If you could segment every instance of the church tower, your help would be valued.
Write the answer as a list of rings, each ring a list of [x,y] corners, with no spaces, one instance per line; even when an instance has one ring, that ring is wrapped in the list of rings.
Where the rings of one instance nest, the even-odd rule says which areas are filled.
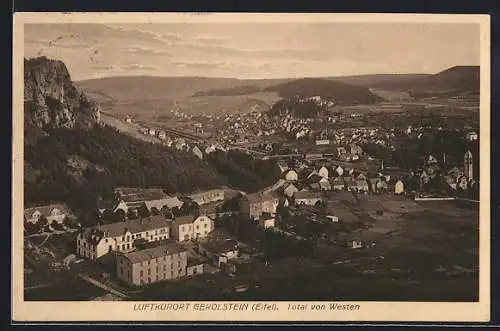
[[[465,153],[464,158],[464,171],[465,175],[468,179],[472,179],[473,177],[473,158],[472,154],[470,150],[469,150]]]

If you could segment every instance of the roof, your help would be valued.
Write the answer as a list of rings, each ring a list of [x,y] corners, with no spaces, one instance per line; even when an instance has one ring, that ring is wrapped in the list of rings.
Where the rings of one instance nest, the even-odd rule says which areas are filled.
[[[29,219],[31,218],[33,213],[38,210],[44,217],[48,216],[52,210],[56,208],[67,214],[68,210],[66,206],[62,204],[49,204],[51,205],[46,205],[24,209],[24,215],[25,219]]]
[[[96,242],[98,242],[101,238],[106,237],[116,237],[124,234],[127,230],[132,233],[136,233],[161,228],[168,227],[171,221],[163,216],[152,216],[148,217],[131,220],[124,222],[119,222],[90,227],[85,229],[82,234],[87,238],[94,236]]]
[[[184,216],[176,217],[173,221],[176,225],[191,224],[200,216],[190,215],[186,215],[188,216]]]
[[[114,190],[115,194],[119,195],[120,199],[126,202],[132,202],[152,200],[159,200],[164,199],[169,197],[165,194],[161,188],[145,188],[123,187],[119,187]]]
[[[248,194],[245,196],[248,201],[251,202],[259,202],[269,200],[278,199],[278,196],[273,191],[269,191],[269,192],[262,193],[264,192],[259,192]]]
[[[238,242],[235,240],[230,239],[227,239],[223,240],[211,240],[200,244],[204,249],[212,253],[213,254],[217,255],[236,250],[238,249]]]
[[[158,258],[174,254],[182,253],[187,251],[182,246],[177,243],[169,243],[167,244],[159,245],[141,250],[135,251],[128,253],[121,253],[125,258],[131,261],[131,263],[139,263],[145,261],[149,261]]]
[[[297,191],[299,192],[294,192],[293,197],[296,199],[302,199],[317,198],[321,198],[321,196],[319,193],[308,191]]]

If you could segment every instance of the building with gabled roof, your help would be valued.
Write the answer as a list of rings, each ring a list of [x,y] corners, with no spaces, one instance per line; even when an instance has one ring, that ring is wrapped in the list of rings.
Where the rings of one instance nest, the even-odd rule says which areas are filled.
[[[24,222],[31,223],[37,223],[43,216],[47,221],[49,225],[54,221],[60,224],[64,221],[64,219],[70,212],[68,207],[62,204],[52,204],[48,205],[45,205],[34,207],[24,209]]]
[[[117,254],[117,274],[118,278],[124,281],[129,285],[138,286],[149,284],[161,281],[178,279],[187,276],[188,261],[187,250],[177,243],[167,243],[141,250],[126,253],[122,252]]]
[[[128,252],[136,249],[135,240],[142,239],[148,242],[159,241],[169,239],[170,235],[170,226],[171,220],[161,216],[151,216],[148,217],[130,220],[123,222],[117,222],[89,227],[78,233],[76,245],[78,255],[95,260],[108,253],[114,251],[123,251]]]

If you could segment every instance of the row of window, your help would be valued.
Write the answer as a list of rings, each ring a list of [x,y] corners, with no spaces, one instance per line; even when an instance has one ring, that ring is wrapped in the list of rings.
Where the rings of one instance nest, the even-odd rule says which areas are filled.
[[[181,225],[180,228],[181,231],[192,231],[192,225],[189,225],[187,228],[187,225]],[[208,229],[208,225],[206,222],[204,225],[205,230],[207,227]],[[196,225],[196,230],[199,230],[200,226],[198,225]]]
[[[157,274],[156,281],[164,280],[167,279],[173,279],[174,277],[174,270],[171,270],[169,278],[167,278],[167,274],[166,272]],[[153,281],[151,277],[143,278],[143,276],[141,274],[140,283],[142,285],[152,283]],[[182,269],[179,269],[178,271],[178,275],[179,277],[184,275],[185,273],[186,272]]]

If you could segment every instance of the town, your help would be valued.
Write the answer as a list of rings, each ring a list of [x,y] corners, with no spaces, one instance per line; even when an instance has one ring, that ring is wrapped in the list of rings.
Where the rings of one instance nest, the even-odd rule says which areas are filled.
[[[88,283],[115,300],[139,298],[175,298],[176,290],[168,285],[171,281],[182,284],[201,282],[203,288],[197,295],[214,292],[225,297],[246,293],[260,293],[276,279],[288,278],[297,273],[312,273],[331,268],[366,274],[388,273],[398,275],[409,273],[408,266],[384,266],[390,259],[390,247],[404,238],[405,222],[411,223],[411,216],[426,212],[429,208],[434,210],[464,208],[474,214],[473,209],[477,208],[479,183],[477,150],[478,134],[473,129],[450,132],[461,137],[467,147],[460,159],[448,157],[444,149],[441,155],[419,155],[420,165],[411,169],[395,165],[388,153],[382,159],[368,153],[363,147],[375,152],[374,145],[390,151],[396,150],[400,139],[411,139],[415,144],[429,135],[439,135],[446,131],[442,128],[406,126],[402,128],[345,127],[345,123],[362,121],[363,115],[328,117],[328,122],[319,130],[313,129],[318,123],[289,116],[272,126],[268,116],[251,114],[233,119],[227,130],[252,123],[262,128],[254,137],[278,137],[282,143],[265,140],[241,150],[237,140],[225,141],[224,137],[235,137],[235,133],[219,129],[217,141],[198,138],[191,132],[180,138],[178,129],[167,135],[165,131],[138,126],[144,135],[154,136],[171,148],[189,150],[201,159],[217,150],[225,152],[234,148],[255,158],[272,159],[277,182],[256,192],[245,192],[227,187],[195,192],[189,195],[169,194],[157,187],[115,187],[111,201],[101,201],[84,225],[63,202],[24,209],[27,297],[34,296],[55,281],[63,283],[67,281]],[[450,275],[477,272],[477,267],[452,265],[431,271]],[[339,122],[344,123],[343,128],[329,128]],[[124,123],[132,124],[132,118],[125,118]],[[359,270],[359,263],[367,266]]]

